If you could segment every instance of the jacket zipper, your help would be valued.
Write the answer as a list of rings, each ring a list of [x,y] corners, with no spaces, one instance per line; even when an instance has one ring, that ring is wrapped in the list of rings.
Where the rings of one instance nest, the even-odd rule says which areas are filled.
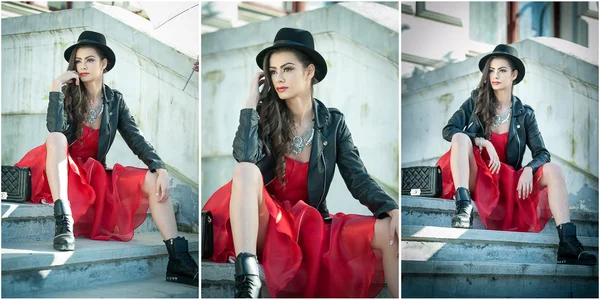
[[[324,165],[324,172],[323,189],[322,194],[318,203],[317,208],[316,206],[317,210],[318,210],[323,199],[325,194],[326,183],[327,177],[327,171],[324,156],[322,153],[322,158]]]

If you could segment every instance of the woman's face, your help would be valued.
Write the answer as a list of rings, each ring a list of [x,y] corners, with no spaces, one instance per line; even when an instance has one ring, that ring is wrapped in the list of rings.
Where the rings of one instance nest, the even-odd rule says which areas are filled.
[[[511,67],[507,59],[503,58],[494,58],[491,62],[490,66],[488,79],[494,91],[495,90],[510,89],[514,80],[516,79],[518,73],[517,69],[511,72]]]
[[[97,52],[94,48],[88,47],[83,47],[78,49],[77,49],[75,61],[75,70],[79,73],[80,81],[85,82],[89,82],[93,81],[97,79],[101,79],[103,72],[107,65],[107,59],[103,59],[101,60]]]
[[[280,99],[284,100],[292,98],[307,92],[310,93],[312,74],[314,74],[314,66],[310,65],[305,69],[302,64],[294,53],[289,51],[273,53],[270,57],[269,64],[270,68],[269,70],[274,87]]]

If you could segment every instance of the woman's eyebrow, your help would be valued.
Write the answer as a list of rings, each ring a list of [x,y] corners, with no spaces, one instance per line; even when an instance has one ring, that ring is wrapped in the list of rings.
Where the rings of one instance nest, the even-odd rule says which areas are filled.
[[[94,55],[90,55],[84,58],[87,58],[85,59],[92,57],[96,57]],[[76,57],[76,59],[80,59],[82,58]]]
[[[284,64],[279,67],[282,68],[287,65],[290,64],[295,66],[296,65],[290,62],[288,62]],[[277,67],[271,66],[270,69],[272,68],[276,68]]]
[[[506,66],[502,66],[497,69],[508,68]],[[490,69],[495,69],[492,67],[490,67]]]

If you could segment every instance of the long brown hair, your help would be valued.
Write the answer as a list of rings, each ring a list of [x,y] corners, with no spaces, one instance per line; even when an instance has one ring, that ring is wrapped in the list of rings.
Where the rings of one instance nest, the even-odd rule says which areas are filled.
[[[272,54],[287,51],[294,53],[303,66],[303,72],[311,64],[315,65],[308,56],[301,52],[290,48],[280,48],[269,52],[265,57],[263,64],[263,69],[265,73],[265,83],[259,97],[259,104],[257,108],[260,117],[259,122],[259,127],[261,131],[261,138],[264,146],[269,139],[273,154],[265,147],[268,156],[273,155],[275,163],[275,174],[277,179],[280,184],[285,185],[284,179],[285,173],[285,154],[290,153],[292,148],[293,132],[293,117],[291,111],[285,101],[281,100],[275,90],[269,70],[270,66],[270,58]],[[311,99],[314,91],[314,84],[318,83],[317,79],[313,76],[311,84]]]
[[[516,69],[515,64],[509,59],[499,56],[492,56],[488,58],[483,69],[481,78],[477,88],[478,95],[477,96],[474,114],[482,121],[484,129],[484,137],[488,139],[491,134],[491,129],[494,117],[496,115],[497,101],[489,77],[489,72],[491,63],[494,58],[504,58],[509,64],[511,69],[510,74]],[[514,83],[511,87],[511,97],[514,86]]]
[[[69,120],[75,128],[75,134],[79,142],[83,132],[83,125],[89,112],[89,107],[87,91],[81,80],[77,86],[74,79],[72,84],[67,84],[66,88],[64,92],[65,98],[65,107],[68,114]],[[99,48],[91,45],[83,45],[77,47],[72,51],[67,70],[70,71],[77,71],[76,64],[76,54],[78,49],[83,48],[91,48],[95,49],[99,57],[101,63],[106,56],[104,54]],[[106,72],[105,68],[104,72]]]

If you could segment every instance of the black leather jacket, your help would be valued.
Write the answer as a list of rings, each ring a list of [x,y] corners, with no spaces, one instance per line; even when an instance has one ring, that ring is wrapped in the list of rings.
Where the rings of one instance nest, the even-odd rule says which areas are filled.
[[[165,165],[149,142],[145,139],[130,112],[125,102],[121,93],[106,86],[103,86],[104,100],[104,109],[102,115],[98,146],[98,155],[96,159],[106,168],[106,157],[118,130],[125,141],[134,154],[147,165],[152,172],[160,168],[165,168]],[[76,141],[75,130],[75,126],[70,123],[64,103],[64,92],[66,87],[63,87],[62,92],[57,92],[51,91],[49,97],[49,102],[46,121],[49,132],[62,132],[66,137],[69,145]]]
[[[507,150],[507,162],[516,170],[521,169],[526,144],[532,154],[532,161],[525,165],[532,168],[534,174],[541,165],[550,162],[550,154],[545,147],[543,139],[538,127],[533,108],[522,103],[518,97],[513,96],[512,115],[509,131]],[[489,138],[483,136],[483,124],[478,116],[474,116],[474,112],[477,96],[477,91],[473,90],[471,95],[453,115],[443,129],[443,136],[447,141],[451,141],[453,134],[461,132],[467,134],[475,145],[474,139],[477,137]]]
[[[324,218],[330,217],[326,202],[326,197],[335,173],[336,163],[349,191],[378,218],[383,218],[387,216],[386,212],[398,208],[397,203],[385,193],[375,181],[370,177],[359,156],[358,150],[353,143],[350,132],[345,124],[344,116],[338,109],[328,108],[321,102],[314,98],[313,103],[315,110],[315,130],[310,157],[307,186],[309,195],[308,204],[316,208]],[[260,137],[259,115],[256,109],[242,109],[240,115],[240,123],[233,142],[233,156],[239,162],[248,162],[256,164],[263,175],[264,185],[270,183],[275,177],[274,157],[265,154],[263,147],[271,147],[268,140],[264,146]]]

